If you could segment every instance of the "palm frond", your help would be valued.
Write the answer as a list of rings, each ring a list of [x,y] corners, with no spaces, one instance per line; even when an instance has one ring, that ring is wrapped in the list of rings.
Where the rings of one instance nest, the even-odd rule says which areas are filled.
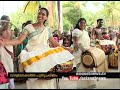
[[[25,13],[26,9],[30,2],[29,0],[28,3],[26,5],[23,13]]]
[[[32,10],[32,14],[33,13],[39,10],[39,8],[41,8],[40,2],[38,1],[28,1],[24,9],[24,13],[27,12],[31,12]]]

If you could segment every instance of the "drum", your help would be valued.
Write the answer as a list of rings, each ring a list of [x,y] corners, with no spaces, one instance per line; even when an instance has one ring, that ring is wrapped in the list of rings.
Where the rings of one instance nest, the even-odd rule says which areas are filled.
[[[52,73],[58,72],[62,72],[60,73],[66,72],[64,73],[69,72],[71,72],[73,68],[73,60],[70,60],[66,62],[61,64],[58,64],[49,70],[48,72],[54,72]],[[20,60],[19,59],[19,63],[18,67],[19,67],[18,71],[21,72],[25,72],[21,63],[20,64]],[[20,80],[27,80],[23,78],[21,79],[20,77]]]
[[[99,44],[102,45],[115,45],[115,42],[111,40],[98,40]]]
[[[54,72],[64,73],[71,72],[73,68],[73,60],[70,60],[64,63],[58,64],[52,68],[51,68],[48,72],[56,73]],[[19,67],[18,71],[21,72],[25,72],[21,63],[20,64],[20,60],[19,58],[19,63],[18,67]],[[23,80],[23,82],[27,80],[26,78],[17,78],[19,82],[20,80],[22,82]],[[52,77],[50,78],[40,78],[40,80],[44,79],[42,80],[48,80],[52,79]]]
[[[115,48],[114,42],[109,40],[99,40],[98,42],[100,43],[96,44],[96,47],[102,49],[105,53],[105,55],[108,55],[114,52]]]
[[[63,73],[64,71],[64,73],[69,72],[71,72],[73,68],[73,60],[70,60],[66,62],[61,64],[57,64],[55,67],[51,68],[48,72],[59,72]]]
[[[83,65],[87,68],[91,68],[98,67],[103,63],[104,63],[105,59],[105,55],[104,51],[98,48],[94,47],[92,47],[92,48],[82,53],[81,60]],[[98,52],[99,52],[99,53],[98,54]]]
[[[114,52],[108,55],[108,64],[109,68],[118,68],[118,50],[115,50]]]
[[[115,49],[113,45],[102,45],[101,48],[105,53],[105,55],[108,55],[114,52],[114,48]]]
[[[97,44],[94,46],[97,48],[102,49],[101,45]]]

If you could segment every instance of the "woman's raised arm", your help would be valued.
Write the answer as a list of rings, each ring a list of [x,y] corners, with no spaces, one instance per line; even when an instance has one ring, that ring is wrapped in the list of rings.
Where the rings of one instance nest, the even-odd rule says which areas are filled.
[[[18,38],[18,39],[9,40],[5,39],[3,39],[3,43],[4,47],[6,45],[14,45],[21,44],[25,38],[26,38],[28,34],[22,33]]]

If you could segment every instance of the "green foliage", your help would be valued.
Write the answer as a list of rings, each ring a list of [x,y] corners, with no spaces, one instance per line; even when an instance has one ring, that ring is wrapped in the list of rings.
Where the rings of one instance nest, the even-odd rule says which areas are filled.
[[[75,26],[78,20],[78,19],[82,17],[86,19],[87,23],[87,26],[91,26],[97,22],[95,21],[99,18],[103,18],[105,22],[104,25],[105,26],[107,26],[107,22],[112,21],[110,22],[116,23],[114,22],[120,21],[120,3],[116,1],[106,1],[103,5],[104,7],[99,11],[95,13],[95,14],[90,11],[86,9],[85,8],[85,7],[89,1],[63,1],[62,4],[63,23],[63,30],[67,32],[68,31],[71,29],[71,26]],[[27,8],[29,8],[29,12],[23,13],[25,6],[24,6],[20,9],[14,13],[10,15],[11,21],[15,26],[21,29],[22,23],[27,22],[25,21],[32,20],[34,23],[36,20],[37,12],[32,10],[36,10],[35,9],[30,7],[34,7],[35,4],[38,5],[39,2],[41,6],[42,7],[46,7],[46,1],[35,1],[36,3],[30,4],[32,5]],[[57,28],[56,17],[56,5],[54,1],[54,5],[53,7],[54,15],[53,17],[55,21],[54,20],[54,25],[53,29],[56,29]],[[95,7],[99,6],[99,2],[93,2],[93,5],[97,6]],[[29,1],[25,1],[26,4]],[[46,22],[46,25],[48,25],[48,22]],[[35,7],[36,9],[37,7],[37,6]]]
[[[69,19],[66,17],[62,18],[64,19],[63,23],[64,27],[63,29],[66,33],[67,32],[70,30],[71,25]]]
[[[63,1],[63,7],[62,5],[63,9],[63,29],[66,31],[70,30],[71,27],[70,27],[72,24],[74,27],[77,21],[80,17],[81,13],[79,12],[81,11],[80,8],[76,7],[75,8],[76,3],[77,3],[79,2],[72,1],[70,2],[66,2],[64,3]]]
[[[104,15],[104,17],[103,15],[105,22],[106,20],[106,24],[104,25],[109,26],[107,24],[108,22],[111,23],[111,26],[118,26],[116,23],[120,20],[119,16],[120,17],[119,13],[120,15],[120,3],[117,1],[107,1],[104,3],[104,6],[103,10],[102,8],[100,12]]]
[[[87,10],[83,10],[81,11],[82,13],[81,17],[86,19],[87,25],[88,26],[92,26],[92,25],[94,22],[95,15],[91,12]]]
[[[35,6],[32,6],[32,3],[31,6],[28,7],[28,8],[30,11],[27,11],[27,12],[23,13],[26,4],[17,11],[14,13],[10,15],[11,21],[14,26],[12,26],[12,29],[14,29],[15,28],[15,26],[21,30],[22,27],[22,25],[25,22],[29,20],[32,20],[34,22],[36,21],[36,17],[37,17],[37,11],[33,13],[33,12],[30,12],[33,11],[34,8],[30,8]],[[37,3],[40,3],[41,4],[41,7],[45,7],[46,6],[46,2],[45,1],[39,2],[38,0]],[[32,1],[33,5],[36,4],[36,3],[34,3]],[[27,3],[26,1],[25,3]],[[38,4],[37,4],[38,5]],[[37,8],[37,7],[36,7]],[[38,9],[37,10],[38,10]]]
[[[46,1],[39,1],[41,6],[42,7],[46,7]]]

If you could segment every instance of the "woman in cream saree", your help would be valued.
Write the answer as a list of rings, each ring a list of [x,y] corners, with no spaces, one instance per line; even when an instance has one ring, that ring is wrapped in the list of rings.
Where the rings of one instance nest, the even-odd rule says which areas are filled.
[[[28,39],[28,44],[26,46],[27,51],[25,50],[22,51],[20,55],[20,59],[24,70],[26,71],[24,72],[47,72],[56,65],[59,64],[64,63],[68,61],[73,59],[74,58],[72,54],[70,53],[71,51],[71,49],[65,47],[60,45],[59,43],[55,41],[51,33],[50,32],[50,28],[46,27],[45,26],[44,24],[48,17],[49,12],[48,11],[46,8],[41,8],[39,12],[38,11],[38,16],[37,18],[38,22],[33,24],[30,24],[25,27],[23,32],[22,33],[18,38],[17,40],[4,40],[4,42],[0,42],[0,44],[4,45],[8,45],[10,44],[14,45],[19,44],[28,36],[29,40]],[[27,89],[56,89],[54,79],[48,80],[41,80],[37,78],[29,78],[27,82]],[[50,48],[49,45],[49,41],[56,46],[58,46],[55,48]]]
[[[72,55],[67,54],[69,53],[69,52],[60,47],[54,48],[50,48],[49,45],[48,38],[51,37],[50,28],[47,27],[38,29],[39,30],[35,30],[33,26],[31,25],[33,24],[29,24],[29,25],[25,27],[25,30],[31,30],[29,36],[28,35],[29,40],[27,46],[26,45],[27,51],[23,50],[21,53],[20,57],[22,61],[21,61],[24,68],[26,72],[47,72],[56,65],[62,63],[67,62],[69,60],[73,59]],[[50,87],[51,86],[52,86],[51,88],[55,88],[55,84],[54,79],[50,80],[35,80],[29,79],[27,82],[28,87],[30,86],[34,86],[36,88],[42,87],[45,88],[45,87],[49,89]],[[48,87],[44,86],[45,84],[45,83],[49,85]],[[41,81],[41,85],[40,83]],[[29,64],[30,63],[32,64]]]

